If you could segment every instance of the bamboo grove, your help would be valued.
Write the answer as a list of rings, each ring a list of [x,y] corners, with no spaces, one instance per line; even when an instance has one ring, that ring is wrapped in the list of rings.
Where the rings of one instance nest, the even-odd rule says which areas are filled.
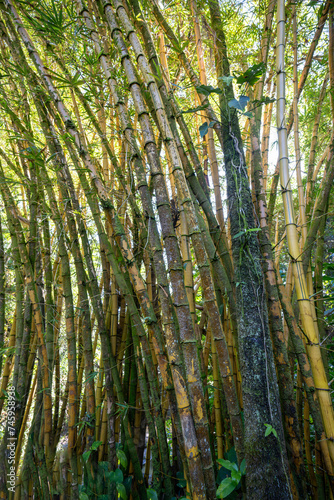
[[[195,499],[334,499],[334,418],[331,383],[334,379],[334,309],[333,304],[334,250],[333,186],[334,168],[334,2],[330,0],[299,1],[151,0],[0,0],[0,499]]]

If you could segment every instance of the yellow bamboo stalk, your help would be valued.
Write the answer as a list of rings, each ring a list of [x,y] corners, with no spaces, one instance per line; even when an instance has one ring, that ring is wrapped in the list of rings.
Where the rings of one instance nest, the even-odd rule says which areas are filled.
[[[165,40],[164,35],[162,29],[159,34],[159,56],[161,65],[163,72],[163,78],[167,89],[169,89],[170,76],[169,71],[167,59],[167,54]]]
[[[214,140],[213,128],[209,127],[207,134],[208,140],[208,152],[213,183],[216,207],[217,220],[222,230],[225,231],[225,226],[223,210],[219,177],[218,164]],[[200,26],[198,17],[197,4],[196,0],[191,0],[190,5],[193,18],[196,47],[198,63],[199,67],[201,84],[207,85],[207,78],[202,41]],[[203,113],[208,123],[210,122],[208,115],[205,112]]]
[[[95,433],[95,440],[97,441],[99,438],[101,422],[101,411],[102,401],[103,379],[104,372],[103,367],[103,361],[102,354],[101,352],[99,367],[100,367],[97,384],[96,385],[96,412]]]
[[[195,299],[194,292],[193,269],[190,247],[188,228],[186,217],[182,206],[180,209],[180,226],[178,232],[180,236],[181,243],[180,246],[184,272],[184,283],[189,304],[189,307],[191,314],[194,326],[196,322]]]
[[[107,425],[108,421],[107,416],[107,405],[106,396],[105,396],[103,404],[102,419],[100,436],[99,440],[103,443],[99,448],[98,453],[98,461],[102,461],[103,459],[104,451],[107,438]],[[116,431],[115,433],[115,439],[116,437]]]
[[[30,410],[35,392],[36,387],[37,383],[37,369],[36,371],[32,385],[30,389],[28,400],[26,405],[24,414],[17,442],[15,453],[15,469],[18,474],[19,463],[24,436],[25,430],[29,415]]]
[[[9,342],[8,346],[10,350],[4,365],[2,376],[0,394],[1,397],[0,402],[0,415],[1,415],[5,399],[3,390],[4,392],[7,387],[12,367],[14,364],[14,355],[12,351],[15,347],[16,335],[16,309],[15,311],[9,336]]]
[[[317,494],[317,482],[316,477],[314,472],[312,456],[311,449],[310,437],[310,433],[309,406],[307,398],[305,396],[304,403],[304,433],[305,453],[310,479],[313,495],[316,496]]]
[[[111,273],[111,325],[110,323],[111,342],[112,352],[114,357],[116,356],[117,344],[117,334],[118,312],[118,297],[116,285],[116,280],[114,275],[111,270],[110,275]]]
[[[145,476],[145,480],[148,484],[149,478],[150,466],[151,460],[150,462],[151,454],[151,442],[149,438],[146,450],[146,456],[145,469],[144,478]]]
[[[217,449],[218,459],[224,459],[224,444],[223,429],[221,409],[220,393],[219,374],[219,370],[217,358],[217,353],[213,336],[211,336],[212,362],[212,370],[214,389],[214,413],[215,417],[216,429]]]
[[[288,245],[295,282],[296,292],[303,330],[307,340],[307,351],[309,356],[322,415],[331,458],[334,461],[334,414],[326,374],[321,355],[319,341],[314,325],[311,304],[309,298],[307,285],[302,264],[298,239],[298,235],[293,206],[292,191],[290,185],[290,178],[288,158],[287,132],[285,118],[286,105],[285,94],[285,68],[284,63],[285,41],[285,5],[284,0],[278,0],[277,7],[277,39],[276,60],[277,82],[277,118],[279,153],[280,179],[281,183]]]

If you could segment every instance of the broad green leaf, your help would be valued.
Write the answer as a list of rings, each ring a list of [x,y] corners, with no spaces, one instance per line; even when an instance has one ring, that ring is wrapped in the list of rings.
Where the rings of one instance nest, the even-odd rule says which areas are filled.
[[[91,450],[87,450],[89,451],[84,452],[82,456],[85,461],[87,462],[90,456],[91,452]]]
[[[243,476],[245,473],[246,467],[246,463],[245,459],[243,459],[240,465],[240,471]]]
[[[229,460],[219,459],[216,461],[221,465],[227,469],[231,471],[234,470],[234,471],[238,471],[238,467],[236,463],[230,462]]]
[[[79,495],[79,500],[89,500],[89,498],[87,494],[83,492],[82,491]]]
[[[118,449],[116,453],[119,461],[120,461],[121,465],[125,468],[127,467],[128,461],[126,455],[123,450]]]
[[[205,122],[199,127],[199,131],[202,138],[203,137],[207,134],[209,128],[213,128],[214,126],[217,122],[213,121],[212,120],[209,124],[206,122]]]
[[[127,495],[125,486],[122,483],[118,483],[116,486],[116,487],[121,499],[126,500],[127,500]]]
[[[266,429],[265,433],[265,437],[266,437],[271,434],[272,430],[272,427],[270,426],[269,425]]]
[[[98,449],[101,444],[103,444],[103,442],[101,441],[95,441],[91,446],[91,450],[95,451],[96,450]]]
[[[219,498],[224,498],[234,491],[237,485],[235,483],[231,478],[225,478],[221,483],[218,488],[216,494],[218,499]]]
[[[113,471],[110,477],[111,481],[117,483],[122,483],[123,481],[123,471],[122,473],[121,469],[118,468],[114,471]]]
[[[239,470],[232,470],[231,473],[231,477],[234,482],[235,480],[236,485],[238,485],[241,479],[242,474],[241,473]]]
[[[107,461],[100,461],[102,462],[98,462],[98,466],[103,472],[108,473],[109,467],[109,465]]]
[[[129,495],[131,492],[132,478],[133,477],[130,476],[126,477],[123,481],[123,483],[126,489],[127,494]]]
[[[203,84],[197,87],[196,88],[197,93],[202,94],[206,96],[209,96],[211,93],[222,94],[222,90],[219,88],[215,88],[210,85],[203,85]]]
[[[158,500],[158,497],[156,491],[152,489],[147,489],[147,494],[148,500]]]
[[[266,68],[265,64],[261,62],[250,67],[242,74],[237,77],[236,82],[240,85],[246,83],[252,86],[260,79],[263,73],[265,73],[266,69]]]
[[[187,483],[185,479],[180,479],[177,484],[177,486],[181,488],[185,488]]]
[[[240,100],[234,99],[233,99],[228,102],[228,106],[232,108],[238,109],[238,110],[242,111],[244,110],[246,106],[248,101],[249,101],[249,97],[247,96],[241,95],[239,99]]]
[[[207,122],[204,122],[199,128],[200,135],[202,138],[207,134],[208,130],[209,127]]]
[[[231,85],[232,82],[234,78],[234,76],[224,76],[222,77],[219,78],[228,86]]]

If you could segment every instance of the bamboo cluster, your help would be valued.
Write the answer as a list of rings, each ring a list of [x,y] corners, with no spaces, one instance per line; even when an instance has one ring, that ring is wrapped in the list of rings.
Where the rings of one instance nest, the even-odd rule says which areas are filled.
[[[317,12],[308,19],[303,4],[269,0],[259,7],[260,41],[249,61],[232,46],[234,25],[226,6],[211,0],[205,6],[194,0],[164,9],[157,0],[92,0],[24,2],[0,0],[0,459],[0,499],[156,499],[188,498],[196,500],[231,498],[296,500],[334,498],[334,418],[331,384],[334,376],[331,352],[334,265],[330,245],[333,232],[334,124],[334,11],[330,0],[317,3]],[[311,80],[317,45],[324,51],[324,76],[316,95],[309,144],[300,106]],[[303,15],[311,27],[312,39],[301,61],[299,19]],[[231,12],[236,18],[247,15],[231,3]],[[276,133],[278,158],[271,160]],[[11,442],[16,448],[11,461]]]

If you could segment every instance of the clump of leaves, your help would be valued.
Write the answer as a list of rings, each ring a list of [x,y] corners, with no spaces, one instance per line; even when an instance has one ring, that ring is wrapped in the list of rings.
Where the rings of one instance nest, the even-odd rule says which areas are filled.
[[[220,484],[217,490],[217,498],[224,498],[228,497],[231,493],[239,487],[241,480],[242,476],[245,475],[246,463],[244,458],[240,465],[240,470],[237,464],[228,460],[218,459],[218,463],[231,472],[231,476],[224,479]]]
[[[265,63],[261,62],[250,67],[243,73],[236,77],[236,83],[240,85],[247,84],[251,86],[255,85],[257,82],[265,72],[266,68]]]
[[[276,430],[269,424],[263,424],[266,426],[265,437],[270,436],[268,435],[273,434],[276,438],[278,437],[277,434]]]
[[[218,487],[216,494],[217,498],[227,498],[230,500],[235,500],[240,498],[241,479],[246,474],[246,463],[244,458],[239,467],[237,463],[237,457],[233,446],[228,452],[224,454],[225,459],[218,459],[217,461],[221,466],[216,480]],[[240,492],[236,491],[240,489]]]
[[[92,476],[91,467],[87,465],[92,452],[97,451],[100,445],[104,443],[100,441],[96,441],[91,445],[90,449],[83,453],[84,466],[84,484],[79,486],[79,500],[87,500],[94,497],[100,500],[106,500],[116,497],[123,500],[127,500],[131,492],[132,477],[130,476],[125,477],[128,464],[128,460],[126,455],[120,446],[116,451],[118,462],[118,468],[110,472],[108,462],[100,461],[97,465],[97,469]],[[110,493],[108,491],[110,484],[115,490],[115,496],[110,497]]]
[[[75,20],[75,11],[73,6],[68,8],[62,4],[64,3],[53,0],[47,3],[45,1],[41,0],[34,7],[34,16],[33,16],[26,12],[26,18],[37,33],[47,39],[51,43],[56,45],[64,40],[64,34],[67,28],[73,24]],[[29,7],[29,2],[22,2],[27,4]]]

